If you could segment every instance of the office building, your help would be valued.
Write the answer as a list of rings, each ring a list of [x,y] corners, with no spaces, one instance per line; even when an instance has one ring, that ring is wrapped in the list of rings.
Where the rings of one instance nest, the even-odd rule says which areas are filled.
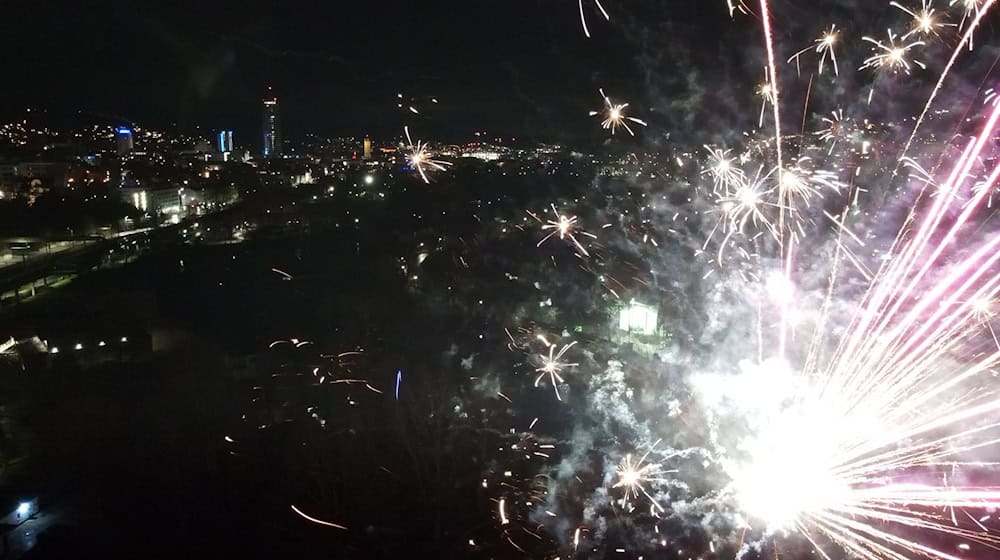
[[[233,151],[233,131],[229,130],[223,130],[218,133],[218,151],[224,154]]]
[[[282,151],[282,144],[278,98],[273,96],[263,100],[264,107],[263,118],[263,154],[265,158],[276,158],[281,157]]]
[[[372,155],[372,142],[370,138],[366,136],[363,142],[363,158],[366,160],[371,159]]]

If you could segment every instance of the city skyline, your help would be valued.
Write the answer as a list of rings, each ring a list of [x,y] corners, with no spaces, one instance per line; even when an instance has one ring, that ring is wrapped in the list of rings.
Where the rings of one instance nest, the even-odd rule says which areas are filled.
[[[574,3],[530,1],[514,9],[493,9],[487,19],[479,9],[460,2],[440,2],[417,9],[397,0],[371,5],[358,4],[348,9],[287,4],[273,9],[225,1],[197,7],[200,18],[187,18],[184,8],[145,12],[118,0],[110,0],[91,5],[48,6],[30,13],[39,26],[70,14],[78,23],[37,42],[23,27],[0,23],[0,42],[34,45],[8,68],[11,86],[0,94],[0,116],[15,116],[28,107],[68,115],[80,112],[126,123],[141,122],[160,128],[175,125],[186,131],[232,129],[242,136],[257,128],[259,99],[269,85],[282,100],[286,135],[363,133],[387,135],[411,123],[432,136],[452,139],[483,128],[501,134],[555,139],[586,135],[588,130],[576,117],[590,109],[599,86],[630,98],[635,106],[670,106],[656,96],[642,99],[647,72],[639,58],[643,38],[607,24],[592,24],[606,35],[600,45],[586,39],[573,20]],[[636,5],[618,16],[658,20],[679,38],[697,38],[698,23],[724,15],[724,7],[708,6],[664,9]],[[417,58],[410,40],[417,32],[438,37],[436,44],[422,44]],[[9,22],[29,7],[14,3]],[[719,54],[709,50],[703,55],[714,60]],[[398,108],[398,93],[407,103]],[[753,33],[748,24],[739,33]],[[430,107],[431,97],[441,102]]]
[[[489,10],[489,17],[465,3],[441,2],[415,9],[399,0],[347,8],[286,4],[271,9],[224,0],[200,7],[202,18],[189,19],[184,8],[144,12],[120,0],[107,0],[91,5],[48,3],[38,11],[23,3],[11,4],[11,16],[0,23],[0,46],[32,45],[23,55],[8,62],[8,86],[0,94],[0,121],[21,118],[30,107],[61,123],[98,120],[116,125],[136,124],[185,132],[233,130],[240,139],[259,134],[260,100],[270,86],[281,100],[284,137],[364,135],[395,136],[408,124],[427,138],[459,142],[477,131],[549,141],[603,141],[581,116],[600,105],[599,89],[641,111],[653,126],[635,142],[652,144],[701,127],[697,124],[725,115],[733,128],[753,126],[755,115],[734,108],[755,96],[754,85],[763,78],[753,19],[736,19],[727,31],[731,42],[748,45],[735,57],[701,31],[704,23],[728,18],[724,2],[666,6],[646,1],[617,6],[615,25],[593,17],[591,33],[600,35],[601,41],[587,40],[574,17],[574,2],[527,1],[516,9]],[[76,23],[38,42],[30,30],[14,24],[22,10],[42,27],[69,14]],[[781,29],[788,37],[815,34],[808,22],[791,18]],[[785,91],[796,96],[809,76],[784,73]],[[842,56],[867,52],[867,44],[857,40],[842,45]],[[846,12],[837,2],[823,1],[818,10],[833,17]],[[804,10],[789,0],[779,0],[781,10],[794,15]],[[871,6],[871,21],[889,23],[883,9]],[[438,38],[433,44],[412,45],[416,33]],[[897,104],[910,104],[909,91],[899,91]],[[981,40],[988,43],[996,29],[987,27]],[[795,52],[787,47],[779,55],[786,58]],[[790,106],[804,99],[785,97]]]

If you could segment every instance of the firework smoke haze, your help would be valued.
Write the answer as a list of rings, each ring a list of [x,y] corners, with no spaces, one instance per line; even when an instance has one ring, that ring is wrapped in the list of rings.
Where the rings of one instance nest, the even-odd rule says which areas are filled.
[[[816,56],[806,95],[791,90],[795,73],[783,78],[776,63],[788,17],[765,0],[756,9],[766,78],[749,113],[759,130],[707,132],[727,141],[678,152],[660,183],[629,179],[627,203],[606,192],[574,202],[581,217],[637,209],[636,217],[620,215],[601,235],[601,250],[587,252],[570,236],[580,221],[551,208],[553,220],[536,217],[546,236],[568,239],[604,286],[614,254],[624,255],[644,281],[625,289],[617,282],[615,314],[629,312],[629,298],[648,299],[679,291],[692,300],[656,326],[685,336],[651,343],[651,359],[618,340],[587,341],[588,353],[613,357],[603,362],[573,358],[573,399],[559,401],[570,427],[559,435],[561,455],[541,470],[549,479],[545,500],[526,515],[553,532],[556,550],[618,550],[601,543],[624,542],[633,553],[656,547],[712,559],[729,551],[741,558],[781,552],[791,558],[805,557],[901,560],[917,556],[948,560],[960,557],[940,541],[985,548],[1000,545],[982,514],[1000,504],[1000,478],[981,454],[1000,440],[1000,411],[991,376],[1000,356],[991,321],[1000,286],[1000,241],[988,211],[1000,172],[992,144],[1000,112],[968,116],[977,128],[958,136],[922,140],[907,188],[891,189],[892,172],[909,147],[865,113],[876,85],[925,69],[941,69],[941,61],[967,47],[990,2],[967,6],[958,45],[945,39],[955,32],[954,10],[897,2],[884,7],[894,23],[887,31],[830,21],[787,61],[798,64],[805,55]],[[794,142],[782,132],[782,98],[805,98],[801,133]],[[558,384],[559,348],[550,343],[535,361],[533,382]],[[615,105],[602,91],[604,129],[628,128],[623,104]],[[680,548],[680,533],[703,530],[705,544]],[[572,283],[553,281],[553,291],[588,293]],[[931,104],[952,66],[949,62],[928,95]],[[889,157],[875,164],[871,156],[877,142]],[[669,250],[649,245],[649,237],[670,240]],[[854,75],[838,72],[844,61],[853,62]],[[730,16],[750,11],[729,2]],[[901,227],[885,234],[888,221]]]
[[[487,440],[477,464],[482,500],[500,549],[479,546],[492,558],[499,549],[520,558],[629,557],[866,560],[990,558],[1000,547],[994,510],[1000,507],[1000,401],[997,381],[1000,347],[994,324],[1000,308],[1000,229],[993,202],[1000,179],[1000,114],[994,74],[974,75],[958,59],[979,71],[983,46],[969,50],[996,0],[845,3],[811,17],[785,1],[714,3],[731,33],[716,52],[701,43],[682,44],[640,17],[648,7],[609,2],[616,38],[671,54],[642,53],[643,81],[615,86],[634,106],[600,92],[599,133],[572,103],[569,112],[608,152],[571,151],[566,164],[579,188],[570,193],[544,188],[555,157],[542,151],[534,189],[489,218],[483,204],[472,210],[478,229],[434,250],[464,275],[442,290],[441,301],[456,302],[460,290],[476,291],[476,304],[454,303],[477,320],[476,339],[457,332],[448,358],[468,381],[452,402],[455,425]],[[424,182],[450,166],[406,129],[402,156]],[[605,33],[591,34],[589,23],[611,20],[600,1],[577,0],[583,40],[573,13],[565,15],[578,43],[598,47]],[[491,295],[477,285],[476,266],[510,286]],[[401,400],[396,377],[396,405],[417,399],[416,376],[408,373]],[[488,173],[505,176],[517,164],[500,160]],[[336,524],[295,511],[313,524]]]

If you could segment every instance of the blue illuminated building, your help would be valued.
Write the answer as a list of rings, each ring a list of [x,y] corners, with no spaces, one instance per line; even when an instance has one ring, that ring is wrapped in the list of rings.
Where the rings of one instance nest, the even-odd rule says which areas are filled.
[[[233,131],[229,130],[223,130],[218,133],[218,148],[219,152],[224,153],[233,152]]]
[[[134,139],[133,130],[128,127],[118,127],[115,132],[115,136],[117,152],[120,157],[133,151],[134,147]]]

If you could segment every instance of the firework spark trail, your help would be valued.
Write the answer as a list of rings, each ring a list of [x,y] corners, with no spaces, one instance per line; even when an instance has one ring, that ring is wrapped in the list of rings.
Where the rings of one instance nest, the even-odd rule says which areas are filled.
[[[584,10],[584,0],[578,0],[579,12],[582,26],[586,37],[590,39],[591,35],[588,27]],[[601,4],[600,0],[593,0],[606,21],[610,21],[610,16]]]
[[[941,303],[943,299],[963,296],[1000,258],[996,251],[1000,244],[1000,236],[975,253],[935,286],[934,290],[924,296],[919,304],[910,311],[891,332],[883,334],[878,330],[880,345],[869,351],[872,358],[854,368],[849,367],[836,373],[846,378],[845,385],[852,393],[860,394],[867,390],[872,372],[878,372],[886,384],[894,385],[900,381],[913,386],[923,378],[933,373],[933,366],[939,363],[946,350],[955,349],[968,338],[970,322],[975,310],[970,306],[963,306],[957,313]],[[902,415],[921,405],[944,390],[979,372],[979,368],[971,368],[964,374],[957,374],[947,383],[928,391],[923,395],[892,395],[892,402],[884,403],[892,408],[892,415]],[[977,290],[976,296],[995,295],[997,281],[995,277]],[[920,317],[934,303],[940,307],[928,318]],[[954,287],[962,278],[968,278],[961,286]],[[897,401],[906,396],[905,404]]]
[[[873,282],[873,287],[866,295],[867,302],[863,303],[863,311],[860,318],[852,326],[851,331],[855,336],[845,340],[846,344],[838,350],[838,354],[856,355],[857,347],[863,340],[863,333],[867,332],[871,324],[877,317],[881,316],[880,311],[882,307],[892,295],[892,286],[897,285],[903,282],[903,275],[912,260],[916,258],[916,251],[923,236],[929,234],[932,230],[925,228],[918,231],[917,236],[912,243],[907,244],[897,257],[890,261],[890,265],[879,271],[877,281]],[[958,176],[962,163],[969,157],[974,145],[974,140],[971,140],[948,180],[945,184],[952,184]],[[939,197],[931,211],[929,221],[941,210],[945,197]],[[903,230],[889,251],[895,252],[895,245],[902,240]],[[913,217],[912,211],[908,221]]]
[[[773,35],[771,27],[771,22],[769,0],[760,0],[761,15],[765,44],[767,52],[768,67],[770,80],[772,86],[773,112],[775,131],[777,166],[779,170],[779,182],[782,163],[781,138],[780,116],[779,103],[780,100],[779,93],[777,68],[775,60],[775,53]]]
[[[778,84],[778,78],[773,35],[771,21],[769,0],[760,0],[761,16],[770,79],[772,86],[773,112],[776,161],[777,161],[777,178],[779,187],[778,202],[779,221],[778,226],[778,240],[784,261],[785,251],[784,241],[786,192],[781,188],[783,172],[782,142],[780,115],[780,90]],[[779,334],[779,355],[784,356],[787,339],[787,317],[783,310],[780,317]]]
[[[839,76],[839,69],[836,56],[835,45],[839,36],[838,32],[835,25],[831,25],[829,29],[824,34],[814,41],[813,45],[808,46],[792,55],[785,63],[790,63],[794,60],[797,64],[800,57],[809,50],[813,50],[820,55],[818,66],[818,72],[821,76],[824,71],[824,67],[827,57],[829,57],[834,68],[835,75]]]
[[[994,172],[986,180],[978,182],[972,187],[972,193],[975,195],[972,200],[976,200],[980,195],[987,196],[987,208],[992,208],[992,203],[993,195],[997,179]],[[971,205],[971,199],[969,203]]]
[[[838,219],[825,211],[824,215],[837,226],[837,235],[834,256],[830,267],[826,292],[816,325],[807,352],[807,357],[803,365],[803,371],[808,373],[814,371],[817,363],[819,363],[823,350],[822,344],[825,332],[825,327],[829,318],[837,276],[840,270],[841,260],[845,257],[853,262],[855,259],[852,252],[848,249],[842,239],[846,235],[855,241],[859,246],[864,246],[863,242],[845,226],[850,206],[846,206]],[[866,279],[870,282],[873,275],[863,273]]]
[[[826,124],[827,128],[817,131],[816,133],[821,141],[828,142],[830,145],[826,155],[831,155],[837,144],[845,134],[845,129],[849,120],[845,118],[842,108],[831,112],[831,117],[822,117],[822,122]]]
[[[862,334],[868,330],[868,325],[878,316],[882,316],[882,322],[874,328],[876,332],[880,332],[894,316],[947,246],[940,244],[917,274],[911,277],[905,289],[901,291],[895,290],[895,286],[902,285],[914,265],[923,255],[932,233],[936,231],[948,208],[949,196],[943,196],[936,199],[927,219],[897,258],[892,260],[883,279],[875,284],[869,309],[862,321],[853,331],[859,338],[847,347],[846,354],[857,356],[856,349]],[[1000,106],[994,110],[977,138],[971,140],[949,177],[940,188],[949,193],[956,193],[971,167],[982,151],[1000,119]],[[970,216],[976,205],[971,203],[962,214],[960,220],[953,225],[947,239],[951,240],[960,227]],[[891,298],[896,299],[894,304],[886,313],[882,304]],[[984,189],[978,196],[979,201],[988,189]]]
[[[320,525],[328,526],[334,528],[343,530],[347,530],[347,527],[337,524],[315,518],[308,515],[303,512],[294,505],[291,505],[292,511],[307,520]]]
[[[950,311],[942,300],[964,296],[985,273],[988,268],[996,264],[998,255],[987,258],[1000,244],[994,241],[986,245],[960,266],[922,299],[921,303],[914,307],[897,328],[885,335],[883,345],[892,345],[888,351],[877,347],[871,354],[877,360],[872,364],[862,363],[858,369],[844,371],[851,381],[850,387],[864,391],[865,377],[872,371],[881,372],[888,382],[894,382],[898,379],[921,375],[932,366],[944,351],[955,348],[968,337],[971,318],[975,315],[975,310],[969,305],[964,306],[958,311]],[[977,290],[973,297],[993,297],[996,293],[996,280],[990,280]],[[900,413],[922,404],[926,399],[909,395],[906,404],[892,403]],[[940,307],[928,318],[919,317],[934,303]],[[963,380],[963,375],[957,375],[941,388],[946,388]],[[965,283],[948,292],[964,276],[968,277]],[[927,397],[934,396],[941,391],[936,390]],[[916,325],[921,325],[915,330],[911,331]]]
[[[966,30],[940,75],[938,80],[929,97],[927,102],[918,117],[913,130],[907,140],[899,157],[899,161],[906,157],[918,131],[957,59],[962,50],[965,43],[972,45],[973,35],[983,18],[998,0],[988,0],[980,7],[976,3],[976,14],[972,22]],[[893,172],[893,176],[897,173],[900,165],[898,162],[896,168]]]
[[[770,528],[796,528],[828,559],[812,533],[820,534],[863,560],[905,560],[915,553],[936,560],[952,560],[960,557],[882,527],[901,526],[942,533],[995,548],[1000,546],[999,537],[962,528],[953,517],[955,508],[984,509],[1000,507],[1000,487],[953,487],[945,483],[930,483],[919,474],[971,451],[1000,443],[999,401],[993,391],[971,391],[964,387],[1000,364],[1000,348],[982,351],[977,301],[992,301],[1000,292],[1000,236],[993,236],[953,264],[923,292],[918,292],[947,249],[963,245],[956,242],[986,198],[985,191],[977,191],[956,217],[951,212],[968,185],[968,172],[998,127],[1000,107],[967,146],[946,180],[940,183],[948,196],[938,196],[899,250],[894,251],[871,286],[846,336],[825,369],[806,371],[799,388],[784,389],[795,394],[795,406],[765,409],[760,431],[748,445],[752,458],[749,463],[728,466],[738,498],[751,513],[765,520]],[[952,510],[951,519],[926,513],[919,508]],[[1000,177],[1000,163],[985,181],[991,187]],[[780,390],[786,379],[779,376],[767,390]]]
[[[747,9],[745,5],[742,0],[727,0],[727,9],[728,7],[730,18],[735,17],[735,12],[738,11],[745,14],[748,13]]]

